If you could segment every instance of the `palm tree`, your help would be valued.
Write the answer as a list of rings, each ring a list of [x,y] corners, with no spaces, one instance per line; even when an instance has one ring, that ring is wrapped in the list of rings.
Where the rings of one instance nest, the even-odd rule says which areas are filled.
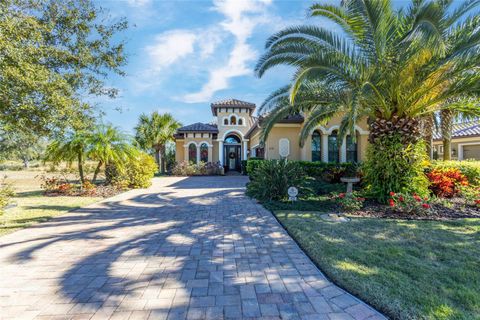
[[[107,165],[114,164],[121,167],[127,159],[133,155],[134,148],[130,143],[129,138],[118,129],[110,125],[98,125],[88,137],[87,142],[88,149],[87,153],[89,158],[98,161],[98,163],[93,176],[92,182],[95,182],[102,167]]]
[[[174,119],[170,113],[160,114],[154,111],[151,115],[143,114],[140,115],[139,122],[135,128],[136,132],[135,139],[140,147],[146,150],[153,149],[158,166],[161,173],[165,173],[166,146],[168,142],[173,141],[173,136],[177,130],[181,125],[178,121]]]
[[[403,146],[394,152],[392,159],[400,159],[400,154],[413,156],[412,152],[420,139],[419,120],[441,110],[453,110],[479,113],[478,104],[460,102],[453,104],[444,104],[449,98],[462,96],[467,97],[480,92],[480,16],[471,15],[465,18],[480,1],[466,1],[453,9],[451,5],[453,1],[415,1],[405,10],[395,11],[389,0],[344,0],[341,5],[313,4],[310,9],[311,16],[319,16],[329,19],[341,29],[342,33],[325,29],[314,25],[290,27],[272,36],[266,43],[266,52],[257,63],[256,72],[261,77],[268,70],[277,65],[290,65],[296,69],[292,84],[273,93],[260,108],[268,113],[263,138],[267,136],[272,124],[286,114],[302,112],[306,119],[300,136],[302,145],[313,128],[339,114],[344,114],[339,132],[341,142],[346,134],[354,133],[355,124],[362,118],[367,118],[370,126],[369,142],[371,148],[379,150],[398,142]],[[390,178],[382,178],[381,165],[386,162],[371,152],[369,156],[370,165],[377,168],[372,171],[374,176],[366,176],[367,180],[374,181],[380,198],[390,191],[401,191],[410,185],[406,178],[400,185],[392,182],[404,173],[395,171]],[[386,190],[394,186],[402,190]]]
[[[53,141],[47,146],[45,160],[47,161],[51,161],[57,164],[62,161],[66,161],[70,163],[77,161],[78,168],[81,184],[85,182],[83,167],[87,152],[88,142],[88,134],[83,131],[72,131],[63,136],[58,138]]]

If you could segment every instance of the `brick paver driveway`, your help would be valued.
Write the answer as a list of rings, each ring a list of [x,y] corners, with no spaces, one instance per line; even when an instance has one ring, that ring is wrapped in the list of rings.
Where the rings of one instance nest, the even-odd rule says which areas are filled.
[[[244,196],[245,177],[156,178],[153,186],[147,190],[134,190],[102,202],[0,238],[0,318],[7,319],[244,319],[381,319],[381,315],[329,282],[301,251],[268,211]]]

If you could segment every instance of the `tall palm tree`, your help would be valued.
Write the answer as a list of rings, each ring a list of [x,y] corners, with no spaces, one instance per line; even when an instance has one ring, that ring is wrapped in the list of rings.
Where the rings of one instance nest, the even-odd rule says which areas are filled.
[[[81,184],[85,182],[83,166],[86,158],[88,143],[88,133],[81,131],[71,131],[65,135],[54,140],[47,146],[45,158],[46,161],[51,161],[58,164],[62,161],[66,161],[70,163],[77,161],[78,168]]]
[[[452,0],[431,1],[415,0],[407,9],[395,11],[389,0],[344,0],[341,5],[313,4],[310,9],[310,15],[328,18],[341,29],[342,33],[314,25],[290,27],[272,36],[266,43],[266,52],[257,63],[256,72],[261,77],[268,70],[277,65],[290,65],[296,69],[291,85],[272,94],[262,106],[262,110],[269,113],[264,131],[264,139],[271,125],[286,114],[301,112],[307,117],[300,136],[302,145],[312,128],[338,114],[344,115],[339,130],[340,139],[350,133],[354,133],[355,124],[362,118],[367,118],[370,126],[369,142],[372,148],[380,149],[398,139],[403,147],[395,151],[404,154],[410,152],[420,139],[419,120],[440,110],[452,109],[458,111],[478,112],[478,105],[470,102],[466,103],[444,104],[448,98],[473,95],[480,91],[480,16],[471,14],[474,7],[479,4],[479,0],[467,1],[452,9]],[[389,178],[381,178],[379,170],[373,170],[375,176],[366,176],[379,185],[377,194],[386,194],[393,183],[388,179],[397,179],[403,172],[396,172]],[[374,153],[369,160],[371,165],[380,168],[385,159],[376,158]],[[398,188],[408,187],[408,181],[404,180]]]
[[[98,161],[98,163],[93,176],[92,182],[95,182],[102,167],[110,164],[114,164],[121,167],[125,161],[130,157],[133,156],[134,148],[130,143],[129,138],[117,128],[110,125],[98,125],[87,138],[87,153],[89,158]]]
[[[148,150],[149,149],[153,149],[158,166],[161,173],[165,173],[166,146],[168,142],[173,141],[173,136],[178,128],[182,126],[170,113],[161,114],[157,112],[153,112],[152,114],[140,114],[139,123],[135,128],[136,132],[135,139],[141,148]]]

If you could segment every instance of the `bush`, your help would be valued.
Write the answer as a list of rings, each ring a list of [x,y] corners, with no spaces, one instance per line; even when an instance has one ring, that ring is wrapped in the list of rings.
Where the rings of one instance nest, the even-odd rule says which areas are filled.
[[[366,199],[362,197],[357,193],[355,192],[351,192],[353,193],[344,193],[334,194],[333,193],[332,198],[344,211],[349,212],[354,212],[359,210],[363,208],[363,204]]]
[[[287,191],[289,187],[294,186],[299,189],[299,195],[305,192],[305,188],[306,177],[304,172],[298,162],[283,160],[264,160],[258,162],[258,166],[253,172],[251,182],[247,184],[247,195],[248,195],[262,201],[273,200],[281,200],[287,198]]]
[[[260,165],[264,160],[265,159],[255,158],[249,158],[251,159],[247,160],[246,169],[247,175],[252,179],[253,174],[255,171]]]
[[[430,213],[431,207],[428,197],[421,197],[415,193],[411,194],[407,194],[390,192],[390,197],[388,201],[391,208],[395,211],[408,214],[421,214],[425,215]]]
[[[151,184],[151,180],[155,173],[157,172],[158,168],[153,157],[143,152],[138,151],[135,155],[127,160],[121,167],[114,165],[109,165],[107,170],[108,174],[107,181],[111,181],[111,183],[121,189],[130,188],[148,188]]]
[[[0,180],[0,215],[2,215],[6,206],[7,206],[10,200],[10,198],[14,196],[15,194],[13,187],[9,184],[5,182],[6,178],[5,176],[4,178]]]
[[[468,179],[469,183],[473,185],[480,186],[480,161],[468,160],[462,161],[433,161],[427,171],[430,171],[436,169],[457,169]]]
[[[329,163],[319,162],[297,161],[292,161],[299,164],[307,176],[323,180],[330,183],[340,183],[340,178],[347,176],[354,176],[358,175],[358,170],[357,164],[351,163]],[[252,180],[252,174],[264,159],[260,159],[250,158],[247,162],[247,173]]]
[[[380,141],[374,144],[369,144],[367,148],[366,160],[362,166],[362,171],[366,186],[368,192],[380,201],[385,202],[388,198],[389,192],[412,194],[416,193],[422,196],[428,195],[428,180],[424,172],[424,162],[426,161],[425,144],[421,142],[404,146],[400,135],[396,135],[390,138]]]
[[[214,163],[208,162],[210,163],[201,162],[198,164],[191,162],[186,161],[183,161],[176,163],[172,170],[172,175],[183,176],[208,175],[218,175],[222,174],[222,167],[219,162]]]
[[[435,169],[428,173],[427,175],[430,181],[430,185],[429,188],[437,197],[450,198],[458,194],[460,191],[461,186],[468,186],[468,179],[457,169],[450,168],[448,169]]]

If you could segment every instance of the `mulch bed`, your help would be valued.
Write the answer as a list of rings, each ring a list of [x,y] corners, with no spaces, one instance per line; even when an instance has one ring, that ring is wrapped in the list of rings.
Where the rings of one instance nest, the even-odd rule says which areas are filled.
[[[464,218],[480,218],[480,207],[467,206],[462,198],[447,199],[451,207],[445,207],[444,205],[436,203],[432,204],[432,209],[430,214],[428,215],[408,214],[396,211],[391,207],[371,201],[367,201],[363,209],[351,214],[352,216],[384,218],[396,219],[419,220],[448,220]]]

